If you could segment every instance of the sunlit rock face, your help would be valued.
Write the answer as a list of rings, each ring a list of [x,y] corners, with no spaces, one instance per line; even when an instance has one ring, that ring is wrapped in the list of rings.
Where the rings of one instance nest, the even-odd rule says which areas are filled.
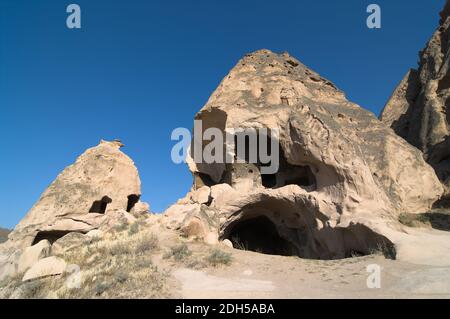
[[[344,94],[333,84],[305,66],[287,53],[276,54],[268,50],[261,50],[244,56],[227,75],[195,118],[202,121],[203,131],[214,126],[222,131],[239,128],[267,129],[279,132],[278,141],[279,170],[273,174],[262,174],[263,165],[257,162],[231,163],[195,163],[191,155],[187,161],[194,178],[193,190],[186,197],[170,208],[165,216],[170,227],[181,229],[193,221],[204,220],[204,229],[216,229],[219,239],[229,239],[236,245],[250,246],[255,250],[277,254],[326,259],[347,257],[353,254],[367,254],[380,247],[391,257],[395,257],[395,248],[386,231],[388,223],[396,227],[398,215],[402,212],[424,212],[443,194],[443,188],[433,169],[424,161],[421,153],[380,122],[372,113],[347,100]],[[200,189],[203,195],[210,188],[208,201],[198,202],[196,194]],[[269,247],[262,234],[268,234],[278,245]],[[264,229],[256,235],[255,229]],[[208,140],[201,145],[207,148]]]
[[[441,14],[441,18],[437,29],[425,47],[420,53],[419,68],[410,70],[396,89],[382,112],[381,119],[384,123],[393,128],[395,132],[416,147],[423,151],[425,159],[432,165],[441,181],[448,187],[450,186],[450,55],[450,37],[450,2],[447,2]]]

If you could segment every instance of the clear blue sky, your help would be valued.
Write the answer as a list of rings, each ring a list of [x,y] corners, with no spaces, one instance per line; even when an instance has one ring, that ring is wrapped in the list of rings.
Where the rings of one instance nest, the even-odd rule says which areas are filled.
[[[143,185],[143,199],[149,202],[154,210],[159,212],[185,194],[191,183],[191,177],[186,166],[173,164],[170,158],[171,147],[170,132],[178,126],[192,128],[194,114],[201,108],[220,81],[245,53],[264,48],[278,52],[287,51],[345,91],[349,99],[378,114],[394,88],[408,69],[417,65],[418,51],[422,49],[436,27],[444,0],[309,0],[247,1],[243,0],[203,1],[74,0],[82,9],[82,30],[69,30],[66,26],[66,6],[73,2],[57,0],[52,1],[0,0],[0,226],[13,227],[24,215],[62,169],[73,162],[84,150],[97,144],[100,139],[120,138],[127,146],[122,150],[133,158],[139,170]],[[369,30],[366,26],[366,6],[375,2],[382,7],[382,30]]]

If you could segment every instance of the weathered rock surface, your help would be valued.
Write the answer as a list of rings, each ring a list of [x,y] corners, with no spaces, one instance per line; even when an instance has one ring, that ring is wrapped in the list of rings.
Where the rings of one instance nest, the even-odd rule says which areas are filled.
[[[195,163],[192,156],[187,159],[188,165],[194,176],[193,190],[164,214],[167,227],[181,230],[193,224],[198,229],[202,217],[210,232],[214,229],[219,240],[230,239],[234,246],[267,253],[325,259],[349,257],[354,254],[367,254],[375,250],[383,250],[390,258],[396,255],[392,234],[402,228],[396,220],[401,212],[417,213],[426,211],[443,193],[443,188],[433,169],[425,162],[420,151],[410,145],[383,124],[371,113],[348,101],[343,93],[333,84],[308,68],[287,53],[279,55],[267,50],[261,50],[244,57],[224,79],[194,119],[202,120],[203,132],[212,126],[224,132],[230,129],[247,128],[278,130],[280,167],[276,174],[261,174],[262,164],[249,162],[228,164],[212,163]],[[204,200],[208,191],[208,203]]]
[[[55,256],[63,256],[65,252],[85,244],[85,242],[87,238],[87,234],[85,235],[81,233],[73,232],[71,232],[56,240],[51,246],[51,254]],[[95,230],[94,230],[90,232],[97,231]]]
[[[32,246],[25,248],[22,254],[19,259],[18,264],[18,273],[23,273],[34,265],[38,261],[49,256],[51,251],[51,246],[49,240],[43,240],[38,243]]]
[[[45,238],[51,243],[71,232],[86,233],[92,230],[111,227],[122,219],[127,219],[126,213],[132,210],[139,201],[141,193],[141,185],[138,172],[132,160],[126,155],[120,151],[122,144],[117,141],[112,142],[102,141],[99,145],[89,149],[78,158],[74,164],[66,168],[47,189],[37,202],[15,228],[9,236],[9,241],[5,244],[16,247],[27,247]]]
[[[380,119],[386,124],[393,128],[397,134],[422,151],[426,160],[432,165],[441,181],[448,187],[450,182],[450,49],[450,4],[448,0],[441,14],[441,19],[438,27],[426,46],[420,53],[419,70],[413,69],[409,71],[396,89],[382,112]]]
[[[66,263],[63,259],[54,256],[48,257],[40,260],[36,263],[27,271],[21,281],[26,281],[41,278],[50,276],[59,275],[65,272],[66,268]]]

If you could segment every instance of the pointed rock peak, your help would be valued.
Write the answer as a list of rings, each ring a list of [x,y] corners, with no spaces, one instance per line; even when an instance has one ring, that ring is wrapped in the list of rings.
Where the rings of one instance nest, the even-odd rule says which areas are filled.
[[[450,0],[447,0],[447,1],[443,9],[440,13],[441,20],[440,21],[440,25],[444,24],[447,19],[450,15]]]
[[[119,149],[125,146],[119,139],[114,139],[113,141],[109,141],[101,139],[99,146],[100,145],[105,145],[117,148]]]

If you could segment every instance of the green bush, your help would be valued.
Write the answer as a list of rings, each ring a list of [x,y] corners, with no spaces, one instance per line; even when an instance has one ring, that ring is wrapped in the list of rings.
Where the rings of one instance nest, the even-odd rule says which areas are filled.
[[[191,255],[192,253],[189,249],[187,245],[184,243],[170,248],[170,250],[166,253],[164,257],[166,258],[170,258],[172,257],[177,261],[181,261],[185,259]]]
[[[209,264],[215,267],[215,266],[222,265],[228,265],[232,262],[232,258],[231,254],[222,251],[218,249],[215,249],[207,256],[206,260]]]

